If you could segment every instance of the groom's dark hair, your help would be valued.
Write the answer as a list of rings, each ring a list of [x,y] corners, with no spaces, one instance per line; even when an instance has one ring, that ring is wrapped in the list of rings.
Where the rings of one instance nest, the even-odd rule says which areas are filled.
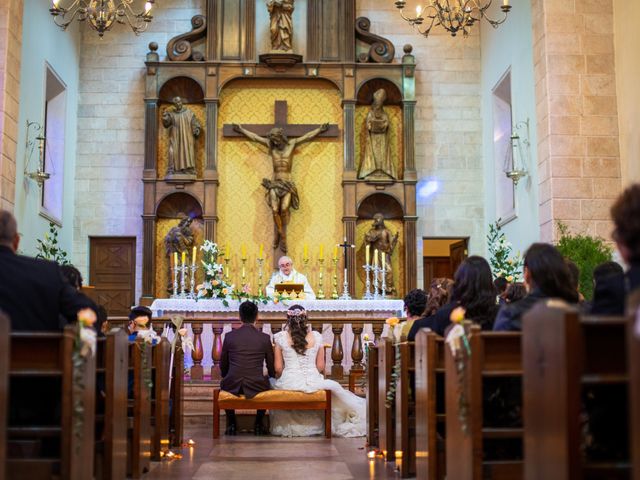
[[[240,304],[239,311],[240,320],[244,323],[252,324],[256,321],[258,313],[258,308],[256,304],[250,301],[245,301]]]

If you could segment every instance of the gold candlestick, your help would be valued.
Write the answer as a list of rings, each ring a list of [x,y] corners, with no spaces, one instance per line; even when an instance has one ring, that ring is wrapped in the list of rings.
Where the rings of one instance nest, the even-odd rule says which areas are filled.
[[[258,295],[262,295],[263,281],[263,269],[264,259],[262,258],[258,258]]]
[[[324,261],[323,257],[318,259],[319,265],[319,277],[318,281],[319,285],[318,289],[318,293],[316,296],[316,298],[321,300],[326,298],[324,294],[323,287],[323,265]]]
[[[241,258],[242,267],[241,268],[241,286],[247,285],[246,284],[246,266],[247,258]]]
[[[225,268],[224,277],[226,283],[229,284],[230,282],[230,267],[229,269],[230,258],[226,257],[224,259],[225,264]]]
[[[310,278],[308,268],[309,260],[308,256],[304,256],[302,262],[303,260],[303,267],[304,275],[308,278]]]
[[[333,278],[333,289],[331,297],[334,300],[339,298],[338,289],[338,278],[337,274],[338,264],[339,261],[337,257],[334,257],[333,260],[334,267]]]

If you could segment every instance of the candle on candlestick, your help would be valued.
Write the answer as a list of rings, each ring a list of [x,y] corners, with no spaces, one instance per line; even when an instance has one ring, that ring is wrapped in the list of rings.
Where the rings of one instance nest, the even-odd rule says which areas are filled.
[[[230,259],[230,247],[229,243],[226,244],[225,253],[225,257],[226,259]]]
[[[509,6],[509,0],[503,0],[503,6]]]
[[[370,264],[370,244],[367,244],[365,247],[365,264],[368,265]]]
[[[195,265],[196,263],[196,258],[197,250],[196,246],[193,247],[192,256],[192,265]]]
[[[374,267],[377,267],[378,265],[378,249],[375,249],[374,252]]]
[[[174,258],[173,260],[174,268],[177,268],[178,266],[178,253],[176,252],[174,252]]]
[[[309,256],[308,255],[308,244],[305,243],[303,246],[303,260],[308,260]]]
[[[183,251],[181,254],[182,265],[184,266],[186,262],[186,251]]]
[[[386,267],[386,253],[384,252],[380,252],[381,254],[381,266],[384,271]]]
[[[263,259],[264,249],[264,245],[262,244],[260,244],[259,251],[259,259]]]
[[[243,280],[245,279],[246,275],[245,267],[243,264],[242,269],[242,271],[241,276]]]
[[[246,244],[242,244],[241,247],[241,257],[242,259],[246,259],[247,258],[246,249]]]
[[[335,245],[334,248],[334,254],[333,256],[334,260],[338,258],[338,245]]]
[[[320,244],[319,251],[319,255],[318,259],[320,260],[324,260],[324,245],[322,244]]]

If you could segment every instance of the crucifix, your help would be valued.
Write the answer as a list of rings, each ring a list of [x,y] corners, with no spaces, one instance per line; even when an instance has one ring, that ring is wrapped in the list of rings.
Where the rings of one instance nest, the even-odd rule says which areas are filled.
[[[337,245],[343,249],[344,263],[344,270],[343,274],[344,278],[343,285],[343,292],[339,299],[342,300],[351,300],[351,297],[349,293],[348,274],[348,253],[350,248],[355,248],[355,245],[347,243],[347,239],[345,236],[343,242],[344,243]]]
[[[243,125],[235,124],[223,126],[223,137],[239,137],[244,136],[267,147],[273,163],[273,175],[271,179],[262,179],[262,185],[267,191],[267,201],[272,212],[275,228],[274,251],[279,247],[283,255],[287,253],[286,228],[289,222],[290,208],[299,209],[299,200],[298,191],[291,177],[293,154],[296,147],[317,137],[338,137],[340,133],[337,125],[323,124],[319,125],[287,124],[287,101],[275,101],[275,121],[273,125]]]

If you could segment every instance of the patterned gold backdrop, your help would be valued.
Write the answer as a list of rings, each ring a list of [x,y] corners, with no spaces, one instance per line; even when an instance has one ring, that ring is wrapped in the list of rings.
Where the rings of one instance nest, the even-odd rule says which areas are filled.
[[[402,111],[399,106],[385,106],[384,108],[389,118],[390,123],[389,130],[389,136],[392,161],[396,166],[399,178],[403,178],[403,152],[402,148],[403,142],[403,134],[402,130],[403,120]],[[362,160],[364,147],[367,133],[366,126],[366,117],[370,109],[370,106],[357,106],[355,114],[355,126],[356,130],[355,141],[355,161],[358,168]]]
[[[161,104],[158,110],[158,141],[157,166],[158,178],[163,178],[167,175],[168,162],[169,140],[169,129],[165,128],[161,121],[163,112],[174,108],[172,104]],[[202,178],[204,169],[206,154],[206,112],[204,104],[186,104],[185,107],[191,109],[200,123],[202,128],[199,136],[196,140],[195,151],[196,149],[196,168],[197,178]]]
[[[399,232],[398,241],[391,260],[393,271],[393,277],[398,297],[401,298],[405,295],[404,288],[404,275],[401,274],[402,270],[401,268],[404,263],[403,254],[405,245],[404,244],[403,225],[402,220],[398,219],[392,220],[385,220],[385,224],[392,234]],[[357,266],[356,285],[356,298],[361,298],[365,290],[365,273],[362,267],[365,263],[365,235],[372,227],[373,222],[371,218],[366,220],[358,220],[356,227],[356,262]],[[373,251],[371,251],[371,257],[370,261],[373,262]]]
[[[218,198],[218,243],[231,245],[232,269],[236,274],[234,281],[238,282],[240,245],[246,243],[248,252],[247,275],[255,291],[256,282],[256,261],[259,245],[264,244],[266,258],[265,265],[265,283],[268,279],[273,261],[272,243],[274,238],[273,218],[265,199],[265,190],[261,185],[262,179],[272,177],[272,164],[266,148],[244,138],[223,138],[222,131],[223,124],[273,124],[275,100],[286,100],[288,104],[288,124],[337,124],[342,129],[341,93],[330,83],[318,80],[253,80],[234,81],[222,91],[220,98],[218,167],[220,179]],[[300,195],[300,209],[292,211],[288,232],[289,255],[293,258],[299,271],[304,271],[302,260],[304,244],[308,244],[311,261],[309,267],[310,281],[316,289],[317,270],[316,261],[320,244],[324,244],[326,258],[333,254],[333,247],[342,237],[342,219],[343,203],[342,186],[343,141],[340,137],[317,139],[296,148],[293,159],[292,176]]]
[[[155,292],[156,298],[169,298],[167,288],[169,280],[169,260],[165,252],[164,238],[165,238],[170,229],[178,225],[181,219],[173,219],[157,218],[156,242],[155,247],[156,251]],[[203,225],[202,220],[196,218],[191,225],[194,236],[195,243],[198,247],[203,244],[204,238]],[[201,269],[197,273],[196,278],[197,284],[202,281],[203,275]],[[191,265],[191,260],[192,250],[187,253],[187,263]],[[201,253],[198,249],[197,256],[197,264],[200,265]]]

